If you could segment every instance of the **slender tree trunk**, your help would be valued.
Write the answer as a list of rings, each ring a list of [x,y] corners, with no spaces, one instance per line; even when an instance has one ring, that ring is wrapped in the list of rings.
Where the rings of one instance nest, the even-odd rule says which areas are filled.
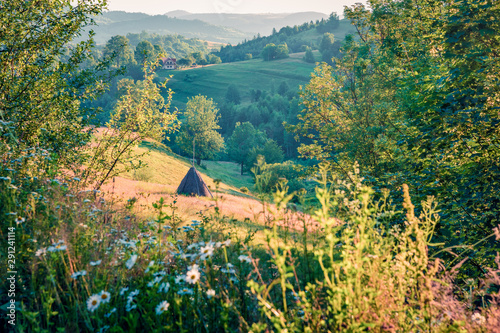
[[[197,163],[200,167],[201,165],[201,158],[197,157],[196,160]]]

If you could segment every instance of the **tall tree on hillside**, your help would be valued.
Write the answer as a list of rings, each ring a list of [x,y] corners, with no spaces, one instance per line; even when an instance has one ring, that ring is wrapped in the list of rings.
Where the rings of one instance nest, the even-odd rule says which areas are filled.
[[[332,58],[336,56],[337,54],[337,45],[335,43],[335,39],[333,34],[329,33],[325,33],[322,38],[319,49],[322,55],[322,60],[327,63],[331,65],[332,63]]]
[[[232,84],[228,87],[225,98],[227,102],[237,105],[241,103],[241,98],[240,93],[236,85]]]
[[[264,133],[254,128],[254,126],[249,122],[240,123],[238,122],[231,136],[228,140],[228,152],[231,159],[241,165],[241,173],[243,176],[244,167],[248,160],[249,155],[252,148],[257,147],[261,147],[265,143],[266,139]]]
[[[315,58],[311,48],[309,47],[307,47],[304,58],[304,61],[310,63],[315,63]]]
[[[137,63],[142,65],[143,64],[147,61],[151,61],[155,55],[155,49],[151,42],[147,41],[141,41],[136,47],[134,54],[135,59]]]
[[[113,56],[115,60],[116,66],[117,68],[123,65],[127,65],[128,63],[135,62],[134,57],[128,38],[124,36],[117,35],[110,38],[106,44],[103,51],[103,56]]]
[[[213,158],[216,154],[224,149],[224,140],[217,130],[221,128],[218,124],[219,119],[218,110],[212,99],[207,99],[205,96],[199,95],[188,100],[185,111],[183,115],[182,123],[180,133],[177,139],[177,143],[183,152],[188,156],[192,156],[193,150],[193,139],[195,147],[195,155],[196,163],[200,165],[202,159],[206,159]]]

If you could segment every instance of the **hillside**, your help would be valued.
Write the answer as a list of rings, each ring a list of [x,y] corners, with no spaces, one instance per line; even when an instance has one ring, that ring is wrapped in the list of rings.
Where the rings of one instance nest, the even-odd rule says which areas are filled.
[[[246,38],[251,38],[253,34],[241,32],[233,28],[218,26],[198,20],[189,20],[173,18],[162,15],[157,15],[153,16],[141,13],[132,13],[116,11],[110,11],[94,18],[97,25],[85,28],[85,32],[91,29],[96,33],[95,40],[97,44],[103,44],[110,38],[115,35],[126,35],[129,33],[139,33],[143,31],[153,33],[166,35],[171,34],[179,34],[189,38],[196,38],[213,42],[228,43],[237,43]],[[86,37],[86,32],[82,35]]]
[[[148,216],[152,213],[151,204],[163,197],[169,202],[170,198],[175,197],[177,187],[191,166],[191,162],[187,159],[172,153],[163,145],[153,141],[141,142],[135,152],[139,154],[149,151],[142,159],[147,166],[141,169],[123,174],[104,186],[103,191],[119,200],[137,199],[136,208],[137,206],[141,215]],[[261,209],[260,203],[251,196],[241,193],[239,188],[246,187],[252,191],[253,185],[252,178],[247,174],[240,176],[239,171],[239,166],[233,163],[227,162],[203,161],[203,166],[197,168],[206,183],[217,198],[219,207],[223,208],[225,214],[238,219],[253,218]],[[216,204],[215,199],[210,198],[178,196],[177,201],[179,212],[183,218],[187,220],[197,218],[197,212],[208,209]],[[214,179],[221,179],[218,192],[215,185]]]
[[[215,25],[230,27],[242,31],[254,34],[268,35],[272,33],[273,28],[280,29],[281,27],[299,25],[311,21],[326,19],[328,16],[323,13],[315,12],[284,13],[262,14],[240,14],[218,13],[191,13],[184,11],[173,11],[165,14],[166,16],[179,18],[187,20],[200,20]]]
[[[316,64],[307,63],[302,60],[304,53],[291,54],[289,58],[267,62],[260,59],[254,59],[250,60],[191,69],[174,71],[162,70],[157,72],[158,77],[163,78],[173,75],[167,85],[174,93],[172,106],[180,109],[184,108],[187,98],[200,94],[205,95],[217,101],[224,100],[228,85],[235,84],[240,91],[243,104],[250,102],[250,89],[271,90],[274,84],[275,90],[281,82],[286,81],[291,90],[297,90],[300,85],[305,85],[310,80],[310,76]],[[319,62],[320,54],[316,50],[315,57]]]

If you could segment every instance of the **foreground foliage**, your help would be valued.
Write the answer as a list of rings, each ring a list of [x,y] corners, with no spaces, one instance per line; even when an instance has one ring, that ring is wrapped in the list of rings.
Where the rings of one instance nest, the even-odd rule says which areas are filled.
[[[406,182],[418,203],[431,194],[441,203],[440,221],[436,225],[435,242],[455,247],[452,254],[471,259],[465,266],[468,276],[486,274],[486,266],[493,264],[500,242],[490,238],[471,251],[470,246],[485,238],[499,222],[500,185],[499,98],[499,59],[500,38],[499,31],[500,3],[495,1],[460,0],[442,1],[405,1],[369,0],[370,10],[361,5],[346,9],[346,15],[357,29],[357,38],[348,37],[344,42],[342,59],[336,59],[334,66],[320,65],[302,94],[304,109],[300,116],[301,123],[288,127],[313,142],[300,148],[302,156],[330,162],[335,172],[344,174],[353,160],[358,161],[364,175],[373,186],[396,189]]]

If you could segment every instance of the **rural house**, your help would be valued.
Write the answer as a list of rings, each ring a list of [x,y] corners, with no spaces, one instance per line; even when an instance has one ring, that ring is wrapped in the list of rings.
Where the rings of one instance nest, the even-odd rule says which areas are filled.
[[[176,69],[177,67],[176,60],[175,58],[165,57],[163,58],[161,58],[161,60],[163,63],[162,69]]]

